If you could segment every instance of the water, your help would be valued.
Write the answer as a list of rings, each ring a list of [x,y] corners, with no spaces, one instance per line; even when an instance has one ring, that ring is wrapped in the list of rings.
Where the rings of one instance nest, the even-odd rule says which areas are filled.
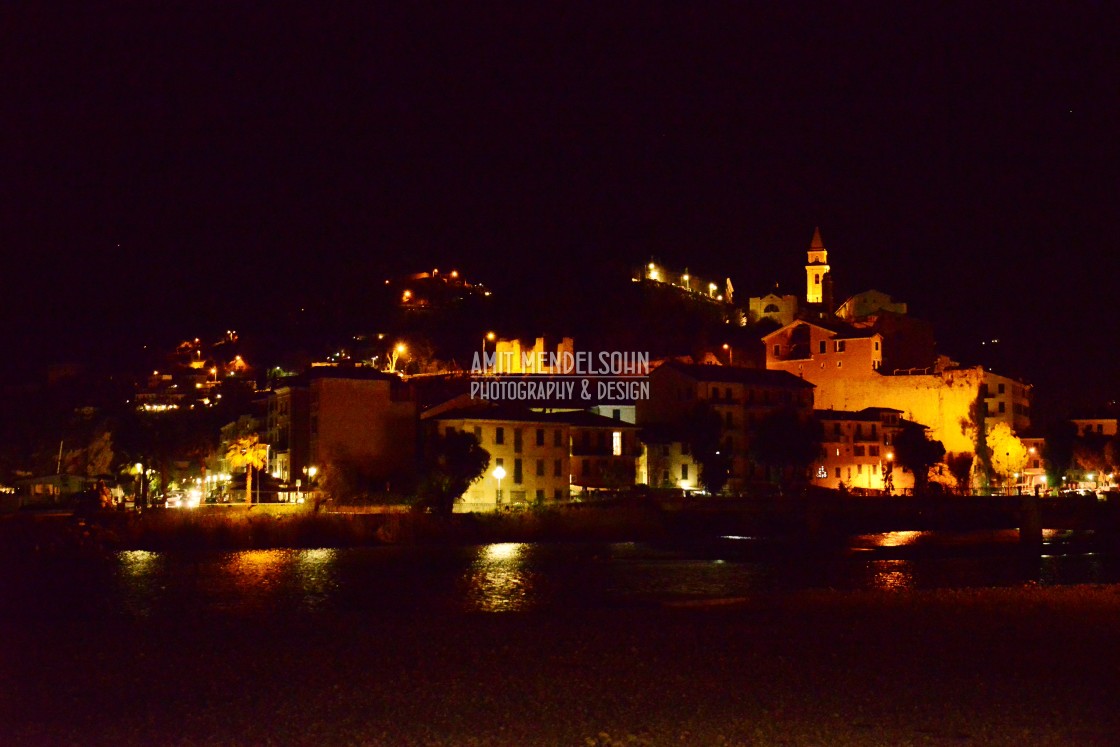
[[[1042,556],[1024,559],[1016,550],[1014,532],[965,533],[899,532],[855,537],[837,552],[802,558],[787,550],[779,552],[764,539],[729,536],[684,547],[628,543],[497,544],[459,547],[406,546],[344,549],[268,550],[184,554],[135,551],[83,562],[39,559],[9,566],[0,581],[0,595],[8,620],[71,619],[95,616],[186,620],[206,616],[334,615],[352,613],[400,613],[523,612],[718,602],[804,589],[893,590],[1011,586],[1032,582],[1047,585],[1120,582],[1120,557],[1098,551],[1092,533],[1047,532]]]

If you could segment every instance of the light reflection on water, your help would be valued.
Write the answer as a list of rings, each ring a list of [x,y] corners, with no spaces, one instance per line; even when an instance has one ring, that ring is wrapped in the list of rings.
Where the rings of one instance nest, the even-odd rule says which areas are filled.
[[[145,619],[158,615],[178,619],[213,610],[235,615],[329,614],[359,611],[385,615],[409,610],[499,612],[657,604],[750,597],[755,594],[822,588],[846,590],[901,590],[1010,586],[1031,582],[1047,585],[1120,582],[1120,556],[1098,550],[1080,533],[1048,533],[1042,556],[1023,557],[1014,541],[984,534],[977,539],[936,532],[898,532],[853,538],[854,553],[802,557],[794,553],[767,555],[747,540],[731,539],[685,546],[620,543],[494,544],[470,547],[418,546],[196,553],[130,551],[118,553],[107,565],[38,564],[0,578],[0,598],[9,599],[11,609],[27,608],[30,614],[75,616],[102,608]]]
[[[873,544],[880,547],[895,547],[911,545],[916,542],[925,533],[918,531],[895,531],[878,535],[874,535]]]
[[[122,591],[121,606],[131,614],[142,617],[148,616],[152,610],[152,602],[162,589],[159,580],[164,558],[160,553],[142,550],[119,552],[119,584]]]
[[[902,591],[914,589],[913,565],[910,561],[896,560],[877,561],[872,580],[873,588],[889,591]]]
[[[525,561],[526,545],[518,543],[499,543],[483,546],[477,549],[477,555],[468,572],[468,588],[465,602],[468,609],[489,612],[502,612],[523,610],[533,606],[533,574],[527,571]]]

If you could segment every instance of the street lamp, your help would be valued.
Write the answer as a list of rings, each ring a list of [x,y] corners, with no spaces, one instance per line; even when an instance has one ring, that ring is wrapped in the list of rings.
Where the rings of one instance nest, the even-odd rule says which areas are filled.
[[[486,342],[495,340],[496,336],[493,331],[488,331],[484,336],[482,342],[482,351],[483,355],[482,360],[482,365],[483,373],[486,373],[486,358],[485,354],[486,350]],[[495,348],[495,354],[496,352],[496,346]]]
[[[729,364],[733,366],[733,349],[727,342],[722,345],[723,350],[727,351],[728,356]]]
[[[497,480],[497,486],[496,505],[500,505],[502,496],[501,489],[501,480],[506,476],[506,472],[502,466],[498,464],[493,471],[492,474]]]

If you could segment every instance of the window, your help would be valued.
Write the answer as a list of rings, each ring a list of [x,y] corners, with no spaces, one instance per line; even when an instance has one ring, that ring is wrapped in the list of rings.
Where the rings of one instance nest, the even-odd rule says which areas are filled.
[[[535,494],[537,503],[544,502],[545,497],[543,489],[537,489]]]
[[[591,459],[582,459],[582,469],[581,473],[584,478],[589,477],[591,470]]]
[[[875,351],[879,351],[880,347],[880,343],[877,339],[874,343],[874,349]]]
[[[562,500],[563,495],[561,487],[554,489],[554,500],[558,501]]]
[[[834,352],[845,352],[846,348],[846,340],[834,340]]]
[[[870,445],[868,448],[868,452],[869,456],[875,457],[879,456],[879,445]]]
[[[842,367],[843,361],[837,361],[837,368],[841,368]]]
[[[495,468],[499,467],[503,467],[504,470],[504,462],[503,458],[500,458],[500,457],[495,459]]]
[[[773,344],[773,357],[779,357],[781,353],[781,348],[780,344]]]
[[[765,306],[763,312],[765,314],[775,313],[779,313],[780,311],[779,307],[775,303],[770,303]]]
[[[616,420],[621,420],[621,410],[619,409],[613,409],[612,412],[612,418]]]
[[[685,481],[689,480],[689,466],[686,462],[681,465],[681,479]]]
[[[835,478],[840,479],[842,475],[841,474],[841,467],[836,467],[835,470]]]
[[[495,431],[495,439],[494,443],[497,445],[500,445],[504,444],[504,427],[497,427]]]
[[[563,459],[555,459],[554,462],[553,475],[556,477],[562,477],[562,469]]]
[[[545,442],[545,434],[544,429],[536,429],[536,446],[544,446]]]
[[[857,475],[861,475],[862,473],[862,464],[858,464],[856,465],[857,471]]]
[[[1004,401],[1000,401],[999,403],[998,401],[998,412],[1001,413],[1005,413],[1006,411],[1006,404]]]
[[[545,474],[545,463],[543,459],[536,459],[536,475],[539,477],[543,477]]]
[[[1005,392],[1005,385],[1004,383],[1000,383],[999,385],[998,383],[998,394],[1004,394]]]
[[[853,455],[857,457],[861,457],[865,456],[865,447],[861,444],[853,447]]]
[[[479,426],[474,426],[473,430],[475,438],[480,445],[482,442],[482,428]]]
[[[819,340],[819,353],[824,355],[827,351],[827,340]]]
[[[554,430],[553,447],[562,447],[562,432],[559,428]]]
[[[515,453],[521,453],[523,448],[522,429],[520,428],[514,428],[514,449]]]
[[[729,428],[733,427],[733,413],[729,411],[725,413],[725,427]]]
[[[622,433],[618,431],[614,431],[612,434],[612,454],[615,456],[621,456],[623,444]]]
[[[514,475],[513,479],[516,484],[521,484],[523,481],[522,459],[518,458],[514,462]]]
[[[841,425],[839,422],[835,422],[837,423],[834,423],[834,435],[840,436],[842,432]]]
[[[818,274],[814,274],[814,284],[819,284],[820,282],[820,275]]]

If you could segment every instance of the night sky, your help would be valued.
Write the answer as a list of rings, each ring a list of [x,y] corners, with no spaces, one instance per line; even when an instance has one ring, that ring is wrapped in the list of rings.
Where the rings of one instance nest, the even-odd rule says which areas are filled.
[[[0,10],[0,229],[3,326],[13,365],[266,322],[305,300],[381,282],[391,273],[452,266],[499,289],[591,275],[656,257],[699,274],[730,275],[744,297],[778,282],[803,293],[805,252],[814,227],[820,224],[840,290],[887,290],[935,323],[943,351],[965,361],[996,362],[979,341],[1000,338],[999,364],[1058,392],[1104,397],[1117,373],[1117,172],[1118,58],[1114,7],[1075,0],[1067,3],[774,5],[508,3],[410,4],[141,3],[115,4],[6,3]]]

